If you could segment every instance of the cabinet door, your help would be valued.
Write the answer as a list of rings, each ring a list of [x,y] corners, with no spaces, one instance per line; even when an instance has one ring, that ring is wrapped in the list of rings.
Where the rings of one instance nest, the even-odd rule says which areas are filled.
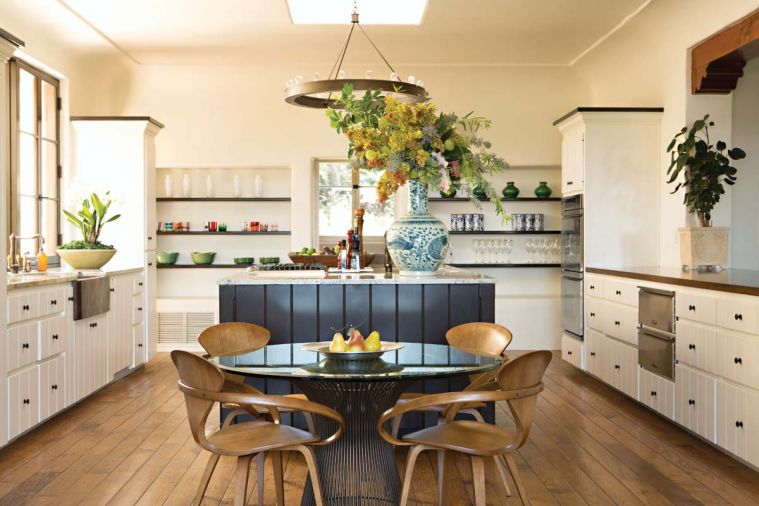
[[[66,405],[66,383],[65,356],[59,356],[49,361],[43,363],[39,365],[40,377],[40,420],[44,420],[62,410]]]
[[[39,422],[38,375],[38,366],[29,368],[8,376],[8,420],[9,440],[24,432]]]
[[[759,318],[759,304],[756,300],[756,297],[724,296],[717,299],[717,321],[719,326],[738,331],[748,333],[758,333],[757,321]]]
[[[134,357],[133,364],[135,368],[145,363],[145,330],[144,323],[141,322],[133,327],[133,341]]]
[[[598,332],[587,328],[585,336],[585,351],[586,355],[585,362],[587,372],[602,379],[602,375],[604,370],[603,336]]]
[[[639,367],[639,391],[638,400],[663,415],[671,419],[674,417],[674,398],[675,384],[667,379],[652,373]]]
[[[610,301],[631,306],[638,307],[638,287],[636,283],[616,278],[614,279],[606,279],[603,286],[604,298]]]
[[[39,323],[39,336],[40,350],[39,357],[41,360],[66,351],[68,344],[68,339],[69,315],[63,315],[56,317],[44,320]]]
[[[596,297],[598,298],[603,297],[603,278],[598,277],[591,275],[586,274],[585,279],[585,292],[586,296],[591,297]]]
[[[689,291],[677,291],[676,296],[675,314],[678,318],[712,325],[716,323],[717,302],[715,297]]]
[[[143,294],[133,295],[132,300],[131,308],[132,316],[131,320],[132,326],[145,321],[145,315],[144,300],[145,298]]]
[[[7,371],[11,371],[32,363],[37,360],[38,348],[38,326],[37,322],[31,322],[13,327],[7,330],[6,351],[6,361]]]
[[[36,291],[30,290],[21,290],[16,293],[15,291],[8,294],[7,301],[8,324],[19,322],[36,318],[38,314],[38,306],[39,300]]]
[[[604,300],[591,297],[586,297],[585,302],[585,320],[586,326],[601,332],[605,331],[603,324],[605,313],[605,307],[606,303]]]
[[[76,388],[77,393],[76,398],[81,399],[102,387],[108,382],[107,325],[107,315],[99,315],[88,319],[77,322],[75,328],[75,345],[74,349],[75,357],[74,363],[77,381]]]
[[[677,365],[675,376],[676,393],[675,420],[682,425],[714,443],[715,407],[715,379],[682,365]]]
[[[638,321],[638,315],[637,308],[617,303],[607,301],[604,306],[605,311],[602,318],[604,331],[608,335],[624,341],[636,346],[638,345],[637,325]]]
[[[583,341],[565,334],[562,334],[562,358],[577,368],[584,369],[583,358]]]
[[[677,323],[676,332],[677,338],[676,347],[676,358],[680,362],[713,374],[716,373],[717,341],[717,332],[716,327],[704,325],[680,319]]]
[[[610,340],[607,344],[611,350],[609,354],[611,361],[611,385],[630,396],[636,399],[638,398],[638,376],[637,349],[623,343]]]
[[[717,370],[718,375],[741,384],[755,388],[759,388],[759,337],[747,334],[718,329],[717,334]]]
[[[716,383],[717,395],[717,411],[716,440],[717,444],[726,450],[755,465],[759,464],[759,392],[733,385],[718,379]]]
[[[38,299],[39,301],[39,316],[43,316],[58,313],[65,312],[66,302],[66,285],[62,285],[40,291]]]
[[[113,378],[113,375],[122,370],[131,366],[132,362],[132,315],[133,281],[132,276],[120,276],[111,279],[111,309],[108,314],[108,379]]]
[[[563,134],[561,150],[562,148],[562,193],[565,197],[575,189],[572,186],[568,185],[568,181],[573,180],[574,168],[574,164],[575,162],[572,147],[571,136],[568,132]]]
[[[150,252],[146,254],[147,260],[146,275],[143,309],[144,332],[145,336],[144,342],[145,352],[145,360],[149,360],[156,351],[156,347],[158,331],[157,308],[156,302],[157,278],[157,270],[155,260],[155,252]]]

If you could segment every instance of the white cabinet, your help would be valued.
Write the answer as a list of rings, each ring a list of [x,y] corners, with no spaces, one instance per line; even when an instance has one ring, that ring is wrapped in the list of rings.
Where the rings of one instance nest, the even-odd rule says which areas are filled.
[[[638,400],[647,406],[670,419],[674,419],[675,383],[672,381],[641,368],[639,370],[639,391]]]
[[[39,422],[38,379],[38,366],[35,365],[10,375],[8,379],[8,432],[9,440],[24,432]]]
[[[146,359],[145,348],[145,326],[142,321],[133,327],[133,335],[134,357],[133,366],[136,367],[144,364]]]
[[[638,398],[638,349],[629,345],[613,340],[609,340],[609,364],[610,384],[619,390],[636,399]]]
[[[606,341],[600,332],[590,329],[586,329],[585,334],[585,362],[587,372],[603,380],[602,374],[606,371],[604,364],[604,359],[605,355],[604,346]]]
[[[586,326],[598,331],[603,332],[604,330],[604,322],[606,317],[605,308],[605,300],[589,297],[585,301],[585,320]]]
[[[638,296],[639,290],[637,283],[620,279],[608,279],[604,281],[603,290],[604,298],[610,301],[631,306],[637,307],[638,303]]]
[[[676,357],[678,362],[682,363],[713,374],[716,372],[717,346],[717,332],[716,327],[697,323],[682,319],[677,322],[676,331]]]
[[[111,379],[116,373],[132,366],[133,360],[133,293],[137,276],[124,275],[111,277],[110,310],[107,317],[108,323],[108,378]]]
[[[712,325],[716,324],[717,301],[716,297],[692,291],[676,291],[676,315],[679,320],[683,319]]]
[[[759,336],[718,329],[717,334],[717,362],[716,366],[718,375],[737,383],[759,389]]]
[[[576,124],[563,132],[562,149],[562,194],[566,196],[583,192],[584,187],[585,151],[584,141],[585,131],[581,124]]]
[[[62,285],[51,288],[40,290],[38,296],[38,316],[44,316],[63,312],[66,302],[68,286],[63,285]]]
[[[756,466],[759,466],[759,393],[718,379],[716,383],[717,395],[716,441],[719,446]]]
[[[724,296],[717,299],[717,322],[718,326],[746,333],[755,333],[759,332],[757,321],[759,318],[759,303],[756,297],[732,296]]]
[[[36,321],[15,326],[7,330],[6,349],[6,370],[10,372],[37,361],[38,345],[38,325]]]
[[[585,276],[585,295],[588,297],[603,297],[603,278],[587,274]]]
[[[566,361],[578,368],[584,369],[584,345],[583,341],[563,333],[562,338],[562,358]]]
[[[39,398],[40,420],[44,420],[55,414],[61,410],[66,406],[66,361],[64,356],[60,355],[39,365]]]
[[[602,328],[607,335],[621,340],[636,346],[638,345],[637,325],[638,323],[638,309],[634,307],[607,301],[604,306],[605,311],[602,317]]]
[[[39,302],[37,292],[33,290],[20,290],[15,293],[9,293],[7,299],[7,305],[8,325],[19,322],[36,318],[39,310],[38,305]]]
[[[65,352],[68,346],[68,337],[71,318],[71,313],[58,316],[39,322],[39,359],[42,360],[55,355]]]
[[[708,440],[714,443],[715,409],[715,382],[714,378],[690,368],[677,364],[675,373],[676,395],[675,418],[677,422]]]
[[[107,366],[108,357],[107,352],[107,318],[105,314],[75,322],[74,335],[74,366],[76,373],[76,401],[103,387],[109,380]]]

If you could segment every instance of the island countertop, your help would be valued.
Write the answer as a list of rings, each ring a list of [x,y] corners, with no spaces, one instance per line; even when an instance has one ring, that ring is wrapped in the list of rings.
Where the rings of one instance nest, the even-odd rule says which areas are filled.
[[[726,269],[720,272],[699,272],[695,271],[685,272],[678,268],[656,267],[625,267],[601,268],[587,267],[586,272],[593,274],[598,274],[622,277],[667,284],[710,290],[750,295],[759,296],[759,271],[740,269]]]
[[[260,271],[256,274],[247,272],[233,276],[218,279],[218,285],[292,285],[299,284],[303,285],[314,284],[325,285],[404,284],[495,284],[494,278],[474,272],[452,267],[444,266],[433,276],[402,276],[395,272],[388,274],[381,270],[376,270],[372,273],[350,274],[333,274],[320,271]]]

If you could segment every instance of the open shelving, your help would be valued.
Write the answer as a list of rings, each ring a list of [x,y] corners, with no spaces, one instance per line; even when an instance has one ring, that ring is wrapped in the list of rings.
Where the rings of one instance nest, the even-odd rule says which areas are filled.
[[[246,268],[251,265],[245,264],[158,264],[157,267],[159,269],[205,269],[214,268],[218,269],[225,268],[229,269],[238,268]]]
[[[561,263],[450,263],[446,265],[453,267],[464,268],[556,268],[561,267]]]
[[[556,235],[562,232],[558,230],[530,231],[498,230],[486,230],[484,231],[450,231],[449,234],[454,235]]]
[[[291,197],[160,197],[156,199],[159,202],[249,202],[291,202]]]
[[[534,197],[527,197],[509,198],[501,197],[500,202],[561,202],[561,197],[550,197],[546,198]],[[471,201],[471,199],[467,197],[431,197],[427,200],[431,202],[462,202]],[[476,200],[483,202],[489,202],[490,200],[486,198],[477,198]]]
[[[211,235],[215,236],[234,235],[291,235],[291,231],[284,231],[280,230],[276,231],[231,231],[226,231],[221,232],[203,231],[158,231],[157,235],[166,235],[181,236],[185,235],[189,236],[196,235]]]

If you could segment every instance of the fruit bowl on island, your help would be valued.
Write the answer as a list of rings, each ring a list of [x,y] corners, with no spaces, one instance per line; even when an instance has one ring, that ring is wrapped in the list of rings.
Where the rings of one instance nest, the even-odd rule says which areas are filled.
[[[332,340],[329,344],[322,342],[308,343],[303,345],[302,349],[306,351],[319,352],[327,358],[333,359],[357,361],[360,360],[370,360],[378,358],[384,353],[397,350],[403,348],[403,344],[394,342],[384,342],[380,341],[380,334],[376,331],[371,332],[365,340],[358,329],[353,328],[348,331],[349,338],[347,341],[341,332],[335,333]]]

